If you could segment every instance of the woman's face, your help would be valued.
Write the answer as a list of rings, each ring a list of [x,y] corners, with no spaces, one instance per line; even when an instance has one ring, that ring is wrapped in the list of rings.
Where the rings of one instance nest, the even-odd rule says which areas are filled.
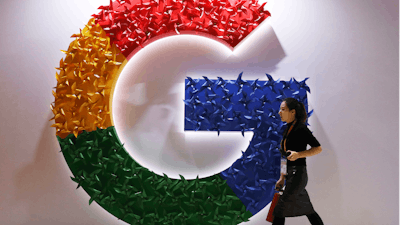
[[[286,105],[286,103],[284,100],[281,104],[279,114],[281,118],[282,121],[289,123],[293,121],[294,121],[295,117],[295,111],[293,108],[289,113],[289,109]]]

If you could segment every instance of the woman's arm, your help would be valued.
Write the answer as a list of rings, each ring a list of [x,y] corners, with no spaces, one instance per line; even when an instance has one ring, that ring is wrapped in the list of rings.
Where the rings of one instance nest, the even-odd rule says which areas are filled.
[[[303,152],[298,152],[299,156],[299,158],[304,158],[316,155],[322,152],[322,150],[321,146],[317,146],[319,147],[312,147],[308,150],[302,151]]]

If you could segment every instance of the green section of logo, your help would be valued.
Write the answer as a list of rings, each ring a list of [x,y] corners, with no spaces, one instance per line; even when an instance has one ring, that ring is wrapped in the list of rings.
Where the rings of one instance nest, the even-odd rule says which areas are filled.
[[[160,176],[142,166],[130,157],[119,140],[114,127],[112,126],[105,129],[98,129],[89,133],[85,131],[76,137],[70,133],[64,140],[57,136],[62,152],[71,171],[74,176],[70,179],[79,184],[77,188],[82,187],[90,196],[89,204],[95,201],[108,212],[129,224],[144,224],[148,225],[169,224],[177,225],[202,224],[219,224],[234,225],[248,220],[252,215],[222,178],[218,174],[202,179],[187,180],[180,174],[181,179],[171,179],[166,175]]]

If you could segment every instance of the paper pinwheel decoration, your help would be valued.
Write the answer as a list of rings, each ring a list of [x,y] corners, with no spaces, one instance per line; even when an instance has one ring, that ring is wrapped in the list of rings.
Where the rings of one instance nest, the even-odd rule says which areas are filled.
[[[232,49],[270,15],[257,1],[241,1],[235,4],[225,1],[214,0],[210,1],[140,1],[134,0],[110,1],[110,5],[99,7],[100,12],[93,15],[86,26],[77,34],[71,35],[75,39],[70,45],[67,51],[62,51],[67,55],[60,62],[56,76],[57,84],[53,93],[55,100],[50,107],[54,115],[55,123],[51,126],[56,128],[56,134],[63,154],[73,174],[72,180],[77,183],[77,188],[82,187],[90,196],[89,205],[94,201],[110,213],[130,224],[175,223],[173,224],[196,223],[211,224],[217,221],[224,224],[240,223],[249,219],[252,215],[235,194],[222,180],[220,175],[189,181],[182,179],[173,180],[165,176],[159,176],[136,163],[127,153],[118,139],[111,120],[110,101],[113,89],[120,72],[133,55],[153,41],[166,36],[184,34],[203,35],[220,41]],[[218,107],[212,92],[207,95],[209,102],[202,102],[195,97],[185,103],[192,106],[192,113],[187,121],[200,129],[205,126],[217,131],[224,127],[224,123],[219,122],[207,116],[212,110],[203,107]],[[198,83],[194,80],[187,83],[186,88],[189,92],[200,93],[200,87],[195,87]],[[201,91],[210,90],[210,85],[206,85]],[[225,88],[226,83],[219,86]]]

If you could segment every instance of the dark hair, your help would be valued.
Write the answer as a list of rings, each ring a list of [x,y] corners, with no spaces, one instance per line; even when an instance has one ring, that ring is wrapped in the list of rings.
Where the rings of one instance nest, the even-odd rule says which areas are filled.
[[[304,104],[293,98],[287,98],[282,101],[285,101],[286,105],[289,109],[289,111],[295,109],[296,113],[295,116],[296,120],[300,123],[305,123],[307,119],[307,113]]]

